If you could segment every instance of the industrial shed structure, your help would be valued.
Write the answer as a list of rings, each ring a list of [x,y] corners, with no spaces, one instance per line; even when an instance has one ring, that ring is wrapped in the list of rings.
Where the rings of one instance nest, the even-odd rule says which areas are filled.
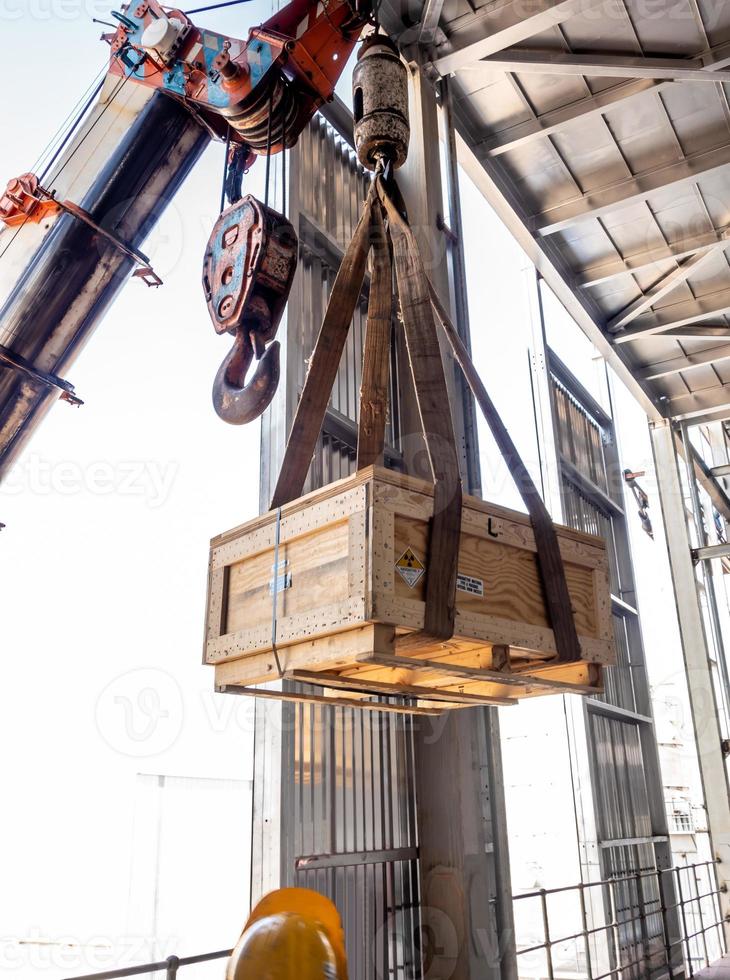
[[[536,478],[554,521],[607,539],[617,665],[607,669],[604,695],[556,697],[549,707],[520,708],[536,759],[542,749],[562,775],[564,793],[549,794],[549,774],[535,762],[535,783],[505,786],[503,722],[496,707],[454,711],[436,720],[311,703],[256,701],[251,899],[282,885],[304,885],[332,897],[343,920],[351,980],[653,978],[695,976],[726,953],[730,936],[730,679],[726,654],[730,618],[724,580],[730,556],[730,125],[730,6],[717,0],[411,0],[381,0],[377,16],[409,66],[411,152],[398,177],[433,285],[467,345],[490,332],[489,312],[470,305],[462,185],[469,181],[524,251],[529,364],[514,365],[529,381],[531,404],[520,406],[534,428]],[[281,386],[262,423],[260,501],[267,510],[331,287],[359,217],[370,178],[353,153],[352,115],[337,98],[315,117],[287,157],[286,210],[299,238],[299,267],[282,331]],[[684,666],[681,680],[692,714],[707,849],[690,861],[672,835],[693,835],[693,813],[668,806],[644,639],[652,623],[641,623],[629,522],[634,518],[614,394],[622,384],[648,419],[663,520],[654,544],[668,551]],[[366,279],[310,470],[306,491],[350,475],[355,468],[368,290]],[[423,439],[402,339],[392,343],[385,465],[410,475],[423,475]],[[533,888],[513,886],[520,855],[510,851],[510,810],[516,798],[557,833],[543,848],[570,855],[569,872],[535,873]],[[479,427],[473,396],[443,350],[464,490],[481,495]],[[552,347],[546,307],[555,300],[603,360],[600,398]],[[171,977],[188,964],[172,956],[161,968]],[[285,694],[306,694],[306,685],[286,680]]]
[[[700,717],[712,703],[714,722],[697,726],[713,863],[678,873],[670,844],[637,606],[614,420],[545,343],[544,324],[534,332],[532,350],[537,410],[554,483],[547,486],[555,519],[608,537],[613,554],[614,619],[620,664],[608,671],[606,696],[571,706],[571,752],[590,772],[591,811],[578,833],[582,857],[573,928],[579,976],[679,976],[702,962],[688,944],[703,942],[707,962],[722,951],[730,822],[725,759],[727,681],[718,611],[722,557],[728,550],[706,508],[730,518],[724,420],[730,417],[730,270],[725,249],[730,203],[730,108],[724,75],[730,62],[730,10],[693,0],[654,4],[601,0],[468,3],[433,0],[404,9],[383,2],[380,18],[411,63],[412,146],[405,185],[411,220],[438,259],[430,271],[465,332],[468,320],[459,188],[459,167],[481,192],[535,265],[533,307],[541,311],[541,291],[548,286],[646,412],[652,433],[692,704]],[[257,794],[259,888],[265,891],[271,842],[281,840],[281,879],[325,889],[338,899],[354,934],[366,908],[365,942],[355,941],[350,953],[356,975],[416,976],[426,954],[426,976],[545,976],[563,976],[550,895],[512,900],[496,709],[453,714],[436,749],[420,726],[391,721],[376,733],[344,710],[286,706],[288,736],[258,741],[259,787],[270,786],[273,771],[283,772],[282,784]],[[325,292],[349,235],[340,206],[360,179],[348,147],[352,126],[345,106],[334,104],[292,155],[292,210],[303,233],[305,269],[288,324],[288,349],[297,351],[285,396],[264,431],[264,498],[297,397],[299,351],[310,349]],[[355,394],[359,388],[357,349],[347,353],[311,475],[314,485],[348,473],[355,457]],[[457,379],[453,392],[463,449],[462,474],[471,493],[480,487],[474,408]],[[390,465],[408,467],[415,456],[406,383],[395,396]],[[544,927],[533,948],[510,942],[530,900],[543,905]],[[694,427],[710,423],[712,458],[700,454]],[[700,920],[689,926],[684,902],[691,894]],[[367,799],[373,806],[361,827],[351,821]],[[271,722],[269,706],[259,712],[262,736]],[[445,152],[442,166],[437,151],[439,129]]]

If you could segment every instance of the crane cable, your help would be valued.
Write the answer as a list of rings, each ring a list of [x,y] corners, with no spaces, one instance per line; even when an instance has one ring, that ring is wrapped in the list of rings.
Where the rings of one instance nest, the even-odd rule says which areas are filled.
[[[93,95],[99,91],[99,83],[103,81],[109,66],[108,59],[105,62],[84,91],[39,156],[31,168],[31,172],[36,173],[41,166],[45,166],[45,161],[56,145],[63,137],[63,133],[68,129],[68,133],[73,133],[89,106],[89,93]]]
[[[231,129],[230,124],[227,124],[224,157],[223,173],[220,202],[220,212],[222,213],[225,208],[226,202],[226,190],[229,162],[229,154],[231,142]]]
[[[129,79],[129,76],[125,74],[116,85],[106,103],[97,117],[59,170],[54,176],[56,180],[76,154],[82,145],[97,125],[107,110],[113,103],[116,97]],[[104,78],[86,102],[82,110],[78,115],[62,143],[43,171],[43,177],[55,161],[58,155],[78,128],[91,103],[91,99],[95,98],[103,85]],[[0,253],[0,260],[3,258],[31,216],[27,214],[23,220]],[[52,139],[49,145],[40,157],[39,162],[48,154],[50,148],[58,137],[58,132]]]
[[[269,196],[271,155],[273,114],[274,86],[272,83],[269,100],[269,108],[267,132],[266,155],[265,180],[265,190],[264,205],[268,208]]]
[[[42,183],[52,167],[73,136],[86,113],[98,96],[103,86],[106,73],[98,82],[86,101],[75,122],[69,129],[66,135],[61,141],[46,164],[42,172],[39,176],[39,183]]]

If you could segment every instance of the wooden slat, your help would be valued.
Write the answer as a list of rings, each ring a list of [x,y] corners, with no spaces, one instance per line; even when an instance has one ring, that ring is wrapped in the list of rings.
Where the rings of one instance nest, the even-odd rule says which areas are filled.
[[[448,639],[453,635],[456,609],[456,584],[462,503],[462,492],[457,452],[444,370],[429,294],[429,284],[414,234],[392,200],[384,181],[378,176],[375,183],[389,221],[399,299],[413,383],[434,482],[434,507],[430,530],[426,568],[426,603],[423,636],[414,635],[408,642],[418,645],[426,637]]]
[[[564,568],[555,527],[542,499],[477,371],[465,346],[432,286],[429,293],[433,307],[474,396],[479,405],[530,515],[534,532],[541,578],[560,662],[573,662],[581,659],[581,650],[576,629]]]
[[[217,693],[232,694],[257,698],[298,703],[313,703],[326,706],[336,706],[398,714],[441,715],[447,706],[437,708],[397,705],[318,695],[310,694],[299,694],[280,691],[274,691],[230,685],[223,685],[216,688]]]
[[[374,199],[373,184],[353,237],[346,251],[336,277],[323,322],[318,335],[286,448],[280,473],[271,504],[272,509],[282,506],[301,495],[339,366],[352,319],[361,291],[367,260],[371,210]]]
[[[392,325],[392,270],[388,245],[380,205],[372,207],[371,235],[373,262],[369,300],[361,385],[357,455],[357,471],[372,465],[383,465],[390,357],[390,341]]]
[[[459,677],[473,681],[485,681],[509,686],[532,687],[539,687],[567,693],[590,694],[597,693],[598,688],[584,685],[578,685],[525,673],[515,673],[463,666],[454,663],[428,660],[412,657],[389,656],[365,653],[357,657],[358,663],[433,673],[449,676]]]
[[[291,671],[285,673],[285,677],[305,683],[371,694],[402,696],[412,696],[427,700],[450,701],[466,704],[486,704],[508,706],[518,703],[515,698],[492,697],[469,693],[442,690],[423,686],[383,682],[373,682],[361,679],[356,676],[345,676],[324,672]]]

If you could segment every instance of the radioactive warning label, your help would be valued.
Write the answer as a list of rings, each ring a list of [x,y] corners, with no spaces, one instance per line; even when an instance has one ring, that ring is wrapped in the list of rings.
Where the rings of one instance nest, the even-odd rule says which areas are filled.
[[[425,573],[425,566],[410,547],[408,548],[395,564],[396,569],[401,576],[410,588],[414,588]]]
[[[484,597],[484,583],[481,579],[459,573],[457,577],[457,590],[480,597]]]

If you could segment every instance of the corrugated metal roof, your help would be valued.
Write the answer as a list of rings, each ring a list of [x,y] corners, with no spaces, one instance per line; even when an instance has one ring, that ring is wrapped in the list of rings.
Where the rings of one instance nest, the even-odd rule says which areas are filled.
[[[447,81],[467,170],[506,221],[577,321],[635,390],[650,414],[696,419],[709,412],[730,418],[730,104],[730,4],[716,0],[501,0],[474,5],[468,0],[444,0],[432,43],[420,44],[428,72]],[[433,22],[440,0],[426,0],[422,17]],[[400,39],[408,43],[419,35],[418,26]]]

